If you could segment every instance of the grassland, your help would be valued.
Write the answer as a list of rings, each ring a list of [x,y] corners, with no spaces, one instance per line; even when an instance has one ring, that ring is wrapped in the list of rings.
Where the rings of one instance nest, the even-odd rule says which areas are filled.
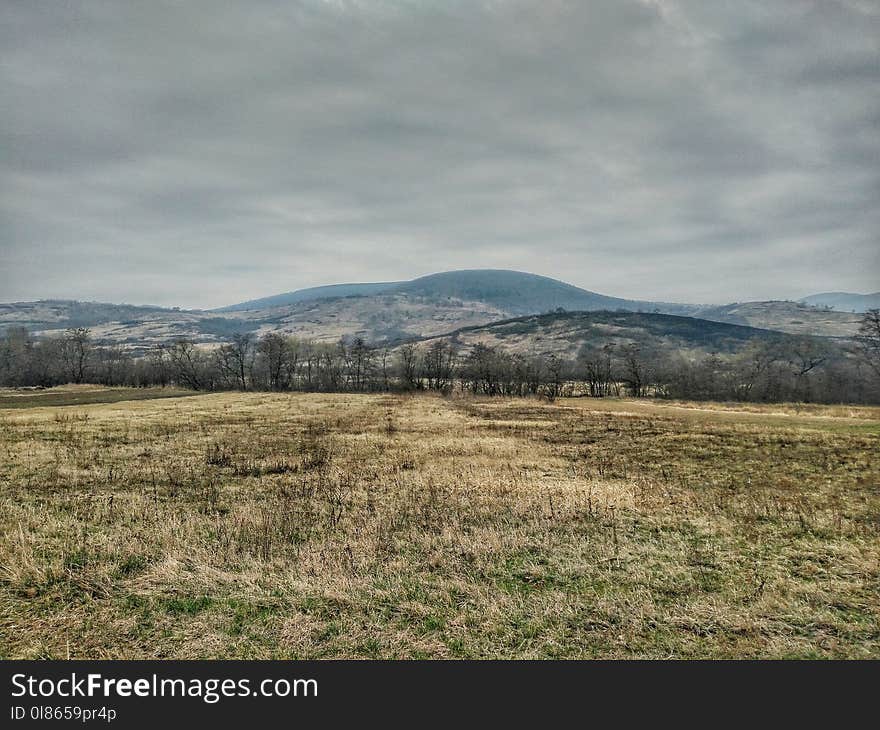
[[[618,400],[509,400],[376,395],[218,394],[145,400],[63,405],[63,390],[49,406],[0,404],[0,656],[8,658],[260,658],[381,657],[514,658],[637,657],[880,657],[880,408],[748,407]]]
[[[68,385],[63,387],[45,388],[0,388],[0,409],[82,405],[96,403],[104,403],[194,395],[193,391],[170,387],[147,387],[143,388],[111,387],[92,385]]]

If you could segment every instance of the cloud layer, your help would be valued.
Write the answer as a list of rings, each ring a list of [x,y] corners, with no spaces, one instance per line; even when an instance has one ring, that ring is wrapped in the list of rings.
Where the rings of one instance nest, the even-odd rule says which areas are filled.
[[[872,1],[715,2],[674,0],[362,2],[338,0],[121,3],[106,1],[4,3],[0,28],[0,136],[0,301],[62,297],[209,307],[321,283],[400,279],[452,268],[513,268],[553,276],[602,293],[646,299],[717,301],[794,297],[825,290],[880,290],[880,6]]]

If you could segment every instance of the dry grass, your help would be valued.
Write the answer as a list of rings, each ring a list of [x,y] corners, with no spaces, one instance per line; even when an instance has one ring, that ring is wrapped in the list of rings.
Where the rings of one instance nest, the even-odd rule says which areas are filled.
[[[195,391],[190,391],[175,387],[147,387],[143,388],[113,387],[81,384],[83,385],[67,385],[50,388],[0,388],[0,410],[12,408],[28,408],[48,406],[66,406],[173,397],[181,397],[187,395],[195,395]]]
[[[880,657],[880,409],[751,408],[586,399],[559,401],[445,399],[429,396],[221,394],[76,406],[0,410],[0,656],[78,658],[567,657]]]

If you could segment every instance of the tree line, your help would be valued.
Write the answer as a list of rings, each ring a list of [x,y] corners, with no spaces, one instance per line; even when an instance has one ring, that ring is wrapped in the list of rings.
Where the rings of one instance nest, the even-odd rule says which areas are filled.
[[[538,396],[550,399],[568,396],[623,396],[767,402],[880,403],[880,312],[873,310],[865,314],[858,336],[849,346],[818,338],[792,336],[754,340],[735,355],[710,354],[697,356],[630,343],[583,346],[577,354],[566,359],[557,355],[526,355],[479,343],[465,351],[449,340],[438,339],[425,343],[407,343],[394,348],[372,346],[360,338],[344,338],[336,343],[318,343],[279,334],[235,334],[224,344],[208,350],[186,339],[176,339],[136,357],[122,346],[96,344],[87,328],[71,328],[59,336],[36,338],[23,328],[9,328],[0,341],[0,385],[47,387],[64,383],[94,383],[112,386],[178,386],[202,391],[238,390],[340,392],[409,391],[466,391],[485,396]]]

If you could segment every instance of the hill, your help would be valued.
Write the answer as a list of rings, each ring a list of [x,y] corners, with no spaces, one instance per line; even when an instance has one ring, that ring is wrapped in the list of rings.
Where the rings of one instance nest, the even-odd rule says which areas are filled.
[[[856,334],[861,318],[856,314],[832,311],[789,301],[763,301],[728,304],[720,306],[699,308],[693,316],[709,320],[743,325],[793,334],[835,337],[851,337]]]
[[[180,314],[180,310],[160,307],[96,302],[84,302],[73,300],[40,300],[29,302],[0,303],[0,330],[13,326],[25,327],[29,330],[62,329],[77,327],[90,327],[104,323],[140,320],[163,315],[176,316]]]
[[[297,304],[302,302],[343,297],[361,297],[382,294],[402,294],[436,300],[453,300],[483,303],[513,315],[542,313],[560,308],[571,310],[604,310],[653,311],[658,309],[674,313],[687,313],[694,309],[693,305],[673,304],[623,299],[592,292],[552,278],[519,271],[492,269],[477,269],[442,272],[402,282],[340,284],[304,289],[227,306],[214,310],[220,312],[250,311]]]
[[[291,305],[254,310],[219,311],[200,311],[75,302],[77,301],[25,302],[0,305],[0,336],[11,327],[23,327],[37,336],[53,335],[71,327],[89,327],[96,342],[104,344],[119,344],[138,352],[182,337],[203,345],[217,344],[228,340],[235,333],[250,332],[258,336],[272,331],[323,342],[333,342],[344,336],[359,336],[374,344],[446,332],[464,326],[485,323],[509,317],[509,312],[481,302],[464,302],[457,300],[432,300],[412,294],[397,293],[304,300]]]
[[[250,332],[256,335],[274,332],[327,342],[354,335],[376,344],[437,335],[468,327],[479,326],[508,319],[563,310],[569,312],[639,312],[678,315],[799,335],[850,337],[857,333],[860,315],[792,302],[773,301],[740,303],[719,306],[676,304],[624,299],[589,291],[548,277],[507,270],[462,270],[435,274],[404,282],[338,284],[311,288],[237,304],[211,311],[57,300],[0,304],[0,332],[18,325],[40,335],[78,326],[90,327],[97,342],[120,344],[137,351],[181,337],[206,346],[226,341],[235,333]]]
[[[40,300],[42,301],[0,304],[0,337],[8,328],[23,327],[36,336],[51,336],[69,328],[80,327],[90,328],[94,340],[102,344],[120,344],[137,353],[153,345],[169,342],[175,338],[184,337],[200,343],[222,342],[235,332],[255,329],[253,324],[236,319],[219,317],[209,312],[150,306],[121,305],[95,302],[83,302],[72,300]]]
[[[286,307],[235,313],[253,325],[260,334],[267,332],[280,332],[318,341],[333,342],[344,336],[356,336],[377,344],[448,332],[459,327],[486,323],[509,317],[508,311],[480,301],[440,300],[399,292],[386,292],[373,296],[349,297],[307,301]]]
[[[360,283],[336,284],[307,288],[272,296],[252,300],[215,309],[216,312],[228,312],[256,310],[292,305],[302,302],[343,297],[366,296],[377,294],[397,287],[402,282],[381,282],[379,283]]]
[[[553,354],[568,358],[575,357],[583,346],[597,347],[635,343],[648,350],[661,352],[674,350],[689,353],[735,353],[754,340],[775,341],[788,338],[785,334],[752,327],[681,316],[652,313],[618,312],[563,312],[519,317],[484,325],[461,328],[441,336],[466,351],[478,343],[502,347],[507,351],[540,355]],[[426,343],[438,338],[425,338]]]
[[[809,306],[828,308],[842,312],[863,313],[870,309],[880,308],[880,292],[869,294],[864,294],[841,292],[829,292],[817,294],[802,298],[800,302]]]
[[[508,270],[484,270],[480,269],[445,272],[422,277],[398,286],[397,291],[435,299],[456,299],[466,301],[478,301],[493,305],[513,315],[534,314],[551,311],[560,308],[568,310],[624,310],[654,309],[658,304],[630,300],[598,294],[548,277]]]
[[[715,305],[699,305],[626,299],[593,292],[546,276],[502,269],[476,269],[437,273],[409,281],[368,284],[342,284],[311,288],[228,306],[216,311],[227,314],[244,313],[248,318],[275,317],[264,311],[308,303],[315,305],[309,310],[318,324],[329,319],[342,320],[329,314],[334,310],[344,310],[360,336],[387,339],[381,331],[396,329],[402,333],[427,335],[429,330],[420,330],[422,321],[450,322],[449,306],[457,307],[462,315],[467,307],[473,310],[476,320],[458,322],[458,327],[491,322],[481,314],[495,312],[502,318],[545,313],[561,309],[569,311],[618,311],[649,312],[696,317],[708,320],[775,330],[792,334],[840,337],[852,337],[858,329],[859,318],[851,312],[842,312],[791,301],[768,301]],[[366,322],[378,307],[395,325],[376,328]],[[334,300],[356,297],[356,303],[329,303]],[[417,302],[417,322],[407,318]],[[286,310],[288,322],[297,319],[295,310]],[[438,307],[436,316],[427,315],[426,306]]]

